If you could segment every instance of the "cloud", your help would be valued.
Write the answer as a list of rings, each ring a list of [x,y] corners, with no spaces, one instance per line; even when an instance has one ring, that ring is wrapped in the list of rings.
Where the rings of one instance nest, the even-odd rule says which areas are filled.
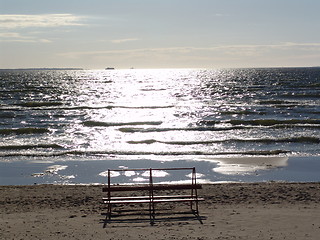
[[[22,15],[13,14],[9,15],[0,15],[0,29],[4,32],[0,32],[0,42],[14,42],[37,43],[49,43],[52,41],[45,38],[39,36],[39,31],[36,35],[34,32],[29,32],[29,28],[51,28],[67,26],[84,26],[85,24],[83,23],[86,17],[73,15],[74,14],[50,14],[28,15]],[[27,29],[27,31],[24,30]]]
[[[222,17],[229,16],[229,14],[217,13],[215,13],[214,16],[217,17]]]
[[[0,38],[19,38],[21,37],[20,33],[12,32],[2,32],[4,33],[0,33]]]
[[[0,15],[0,28],[5,29],[25,28],[36,27],[50,27],[73,26],[81,26],[86,25],[81,22],[85,19],[85,17],[73,15],[74,14],[51,14],[29,15],[15,15]]]
[[[236,56],[260,56],[273,51],[298,51],[320,51],[320,43],[302,43],[286,42],[282,42],[284,43],[272,44],[254,44],[232,45],[223,45],[207,48],[203,48],[203,50],[212,51],[216,51],[223,52],[224,54]]]
[[[118,43],[116,44],[121,43],[122,43],[134,41],[138,41],[140,39],[136,38],[129,38],[125,39],[121,39],[111,40],[112,43]]]
[[[159,53],[161,54],[182,52],[186,52],[191,51],[189,50],[194,48],[184,47],[174,47],[172,48],[145,48],[133,49],[115,50],[111,50],[93,51],[89,51],[69,52],[64,52],[57,55],[61,56],[75,58],[82,56],[88,56],[93,55],[91,56],[104,55],[126,55],[130,54],[137,55],[147,55]]]
[[[50,43],[51,41],[47,39],[41,39],[31,36],[26,36],[19,34],[21,33],[13,32],[4,32],[0,33],[0,42],[21,42],[34,43],[38,42],[43,43]]]
[[[159,54],[185,54],[187,55],[197,53],[218,53],[231,55],[238,56],[257,56],[273,50],[302,50],[306,51],[311,50],[320,50],[320,43],[300,43],[286,42],[284,43],[274,44],[270,44],[244,45],[221,45],[210,47],[186,47],[152,48],[127,49],[119,50],[113,50],[91,51],[67,52],[61,53],[58,55],[62,56],[75,58],[76,57],[94,55],[111,55],[115,54],[118,55],[125,54],[123,55],[132,54],[146,55]]]

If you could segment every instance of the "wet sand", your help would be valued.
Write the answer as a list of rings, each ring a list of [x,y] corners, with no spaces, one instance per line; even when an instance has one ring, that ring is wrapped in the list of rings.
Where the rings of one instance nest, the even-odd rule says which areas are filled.
[[[131,210],[129,211],[115,211],[113,219],[109,222],[105,221],[105,206],[100,202],[103,195],[101,186],[59,185],[9,186],[0,186],[0,239],[7,239],[161,239],[315,239],[319,239],[320,233],[320,183],[236,183],[205,185],[198,195],[205,198],[205,202],[200,202],[200,219],[189,213],[189,206],[182,204],[158,204],[155,225],[151,226],[148,215],[142,213],[146,205],[119,206],[114,210]]]

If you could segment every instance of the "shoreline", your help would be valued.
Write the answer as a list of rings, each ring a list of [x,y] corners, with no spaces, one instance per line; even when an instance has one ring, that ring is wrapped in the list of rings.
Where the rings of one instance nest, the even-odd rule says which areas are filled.
[[[31,159],[8,162],[0,162],[0,185],[23,185],[46,184],[102,184],[106,182],[106,178],[104,174],[107,169],[116,169],[124,167],[133,168],[163,168],[186,167],[196,167],[197,173],[201,174],[198,178],[200,183],[246,182],[268,182],[272,181],[287,182],[320,182],[320,156],[295,157],[277,156],[271,157],[259,156],[243,157],[239,156],[235,157],[215,158],[211,157],[203,158],[205,157],[194,156],[194,158],[186,159],[142,159],[124,160],[118,159],[109,160],[98,159],[100,160],[46,159]],[[186,176],[169,176],[155,179],[159,182],[181,181]],[[118,178],[116,182],[123,183],[135,183],[133,178]]]
[[[103,214],[106,210],[101,201],[103,195],[101,185],[55,185],[49,184],[29,186],[0,186],[0,233],[1,239],[152,239],[263,239],[317,239],[320,234],[320,182],[314,183],[240,183],[204,184],[203,189],[199,191],[199,196],[205,198],[205,202],[200,202],[199,207],[203,225],[190,214],[185,214],[190,208],[185,204],[161,204],[157,205],[156,225],[150,226],[148,216],[138,215],[137,219],[133,218],[132,212],[128,212],[116,218],[104,228],[105,218]],[[132,210],[137,209],[137,205],[127,207]],[[128,209],[122,206],[118,209]]]

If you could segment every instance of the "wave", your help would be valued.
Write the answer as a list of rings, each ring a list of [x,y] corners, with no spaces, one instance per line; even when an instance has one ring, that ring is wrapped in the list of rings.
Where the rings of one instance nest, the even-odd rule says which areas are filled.
[[[14,145],[0,146],[0,150],[25,150],[41,148],[56,149],[63,149],[64,147],[60,145],[56,144],[38,144],[36,145]]]
[[[58,109],[67,110],[79,110],[94,109],[108,109],[110,110],[114,108],[113,106],[96,106],[98,107],[90,106],[69,106],[71,107],[66,107],[60,108]]]
[[[176,106],[170,105],[167,106],[113,106],[114,108],[118,108],[133,109],[157,109],[168,108],[172,108]]]
[[[134,141],[127,141],[127,143],[132,144],[146,144],[161,143],[167,143],[165,142],[160,141],[153,139],[147,139],[149,140]]]
[[[1,90],[0,94],[4,94],[19,93],[42,93],[43,89],[37,88],[31,88],[23,89],[19,88],[19,89]]]
[[[88,127],[108,127],[117,126],[134,125],[161,125],[162,123],[162,121],[155,121],[137,122],[109,122],[91,121],[86,121],[82,124]]]
[[[285,129],[294,128],[297,129],[295,128],[300,128],[307,129],[305,128],[312,129],[320,129],[320,124],[275,124],[277,125],[265,126],[263,127],[278,129]]]
[[[0,112],[0,118],[12,118],[16,117],[16,114],[12,112]]]
[[[258,119],[256,120],[230,120],[229,123],[231,123],[233,125],[252,125],[269,126],[283,124],[320,124],[320,119],[295,119],[283,120],[265,119]]]
[[[160,89],[152,88],[143,88],[145,89],[140,89],[140,91],[165,91],[168,89],[164,88],[158,88]]]
[[[137,133],[135,132],[143,133],[158,132],[179,131],[226,131],[237,130],[255,128],[258,126],[234,126],[232,127],[200,127],[180,128],[128,128],[119,128],[118,130],[125,133]],[[279,125],[272,125],[267,127],[269,127],[281,129],[282,128],[316,128],[316,129],[320,128],[320,124],[299,124],[293,125],[291,124],[281,125],[277,124]]]
[[[294,102],[283,100],[260,100],[259,103],[265,105],[284,105],[282,104],[289,105],[296,105],[296,103]]]
[[[230,111],[224,111],[218,112],[222,115],[248,115],[255,114],[262,115],[266,115],[267,113],[268,112],[259,110],[259,112],[254,111],[250,110],[238,110],[232,111],[228,110]]]
[[[177,131],[224,131],[242,129],[246,128],[248,127],[240,126],[236,126],[234,127],[198,127],[180,128],[119,128],[118,130],[122,132],[131,133],[139,132],[143,133],[150,132],[158,132]]]
[[[24,109],[17,108],[20,107],[27,108],[31,110],[52,110],[56,109],[63,110],[71,110],[102,109],[107,109],[111,110],[115,108],[134,109],[154,109],[171,108],[175,106],[114,106],[110,105],[104,106],[62,106],[65,105],[61,102],[29,102],[27,103],[22,103],[14,104],[10,106],[1,107],[0,110],[5,111],[24,111]]]
[[[114,108],[113,106],[95,106],[97,107],[91,106],[66,106],[58,107],[62,105],[51,105],[51,107],[48,105],[47,104],[46,107],[44,107],[45,105],[39,106],[31,106],[31,104],[28,108],[28,109],[33,110],[42,110],[40,111],[47,110],[78,110],[103,109],[108,109],[110,110]],[[0,110],[5,111],[25,111],[25,110],[20,108],[14,107],[9,107],[8,106],[0,108]],[[15,106],[21,106],[21,104],[15,104]],[[50,108],[45,108],[47,107],[48,107]]]
[[[248,143],[252,142],[257,143],[293,143],[320,143],[320,138],[314,137],[305,137],[300,137],[285,138],[275,139],[264,138],[260,139],[228,139],[224,140],[202,141],[161,141],[153,139],[150,139],[138,141],[127,141],[127,143],[132,144],[148,144],[159,143],[171,145],[197,145],[201,144],[202,145],[220,143]]]
[[[50,130],[46,128],[14,128],[12,129],[0,129],[0,135],[7,135],[14,134],[18,135],[27,134],[41,134],[50,132]]]
[[[267,126],[282,125],[286,125],[307,124],[320,124],[320,119],[291,119],[285,120],[265,119],[255,119],[253,120],[228,120],[224,121],[216,120],[203,120],[198,122],[198,125],[211,126],[218,124],[224,123],[228,123],[233,125],[235,126],[239,125],[243,125],[248,126],[248,125],[255,126]]]
[[[130,151],[65,151],[52,153],[0,153],[0,157],[55,157],[72,155],[85,156],[99,155],[100,156],[110,155],[114,156],[115,155],[122,156],[126,155],[131,156],[145,156],[149,155],[162,156],[184,156],[182,155],[189,156],[193,155],[210,156],[233,155],[251,155],[258,156],[256,155],[267,156],[286,154],[291,153],[291,151],[283,150],[271,150],[261,151],[257,150],[255,151],[237,151],[215,152],[189,151],[185,152],[181,151],[182,152],[152,152]]]
[[[319,98],[319,94],[317,93],[295,93],[294,95],[290,94],[282,94],[282,96],[289,98],[287,97],[291,98],[290,97],[295,99],[300,98],[314,98],[318,99]]]
[[[109,105],[107,106],[73,106],[60,108],[58,109],[69,110],[86,109],[111,109],[109,110],[116,108],[135,109],[150,109],[167,108],[171,108],[175,106],[135,106],[123,106]]]
[[[37,102],[33,101],[35,102],[29,102],[14,104],[17,106],[26,107],[30,108],[28,107],[40,107],[57,106],[61,106],[64,104],[61,102]]]
[[[276,139],[267,139],[269,138],[263,139],[254,139],[244,140],[247,141],[257,142],[266,143],[286,143],[284,142],[293,143],[320,143],[320,138],[316,137],[308,137],[303,136],[299,137],[284,138]]]

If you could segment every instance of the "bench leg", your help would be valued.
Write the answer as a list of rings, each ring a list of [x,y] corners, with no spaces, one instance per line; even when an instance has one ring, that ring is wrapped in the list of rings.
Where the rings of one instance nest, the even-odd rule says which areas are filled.
[[[149,213],[150,223],[152,220],[152,205],[151,207],[152,203],[150,201],[149,203]]]
[[[200,213],[199,212],[198,207],[198,201],[195,201],[196,209],[196,214]]]
[[[152,225],[154,224],[155,216],[155,204],[154,202],[150,202],[149,205],[149,209],[150,223]]]
[[[197,213],[198,214],[199,213],[198,206],[198,201],[190,201],[190,205],[191,211]],[[194,211],[193,204],[195,205],[195,209]],[[193,203],[194,202],[196,203]]]
[[[111,219],[111,203],[108,203],[108,211],[107,209],[108,213],[108,217],[110,221]]]

